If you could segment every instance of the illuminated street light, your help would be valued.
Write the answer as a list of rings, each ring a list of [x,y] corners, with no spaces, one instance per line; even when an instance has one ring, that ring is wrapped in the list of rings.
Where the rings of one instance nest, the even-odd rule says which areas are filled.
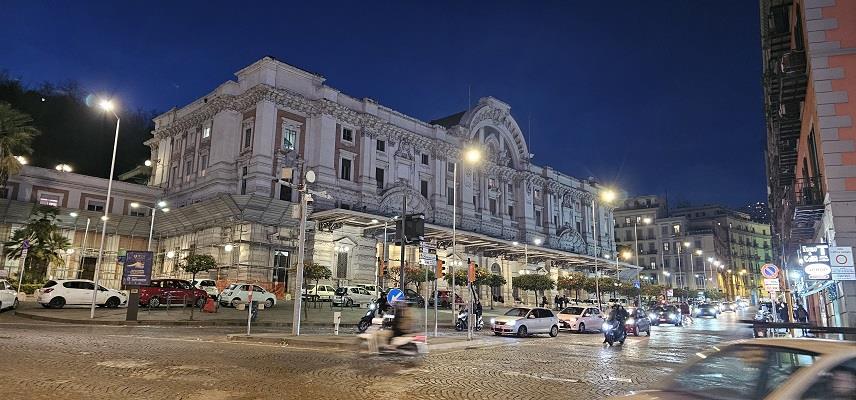
[[[533,239],[533,243],[536,245],[541,245],[542,243],[542,239],[538,238],[534,238],[536,239]]]
[[[79,214],[76,212],[71,212],[69,215],[73,218],[77,218]]]
[[[641,221],[645,224],[649,224],[652,223],[652,219],[650,217],[646,217]]]
[[[15,156],[15,158],[19,163],[23,165],[27,165],[28,164],[28,160],[26,157],[22,156]]]
[[[169,251],[166,253],[166,257],[169,259],[171,259],[175,257],[175,252],[173,251]]]
[[[151,167],[152,165],[152,161],[147,159],[147,160],[144,161],[144,165],[147,167]]]
[[[59,164],[55,166],[55,168],[57,171],[64,172],[72,172],[72,168],[70,165],[66,164],[62,163],[64,164]]]
[[[226,244],[224,247],[224,251],[227,252],[231,252],[233,250],[234,246],[231,244]]]
[[[464,160],[469,163],[474,164],[480,161],[482,156],[482,154],[480,150],[476,148],[471,148],[467,150],[466,150],[464,154]]]
[[[601,191],[600,196],[601,200],[607,203],[610,203],[614,201],[617,197],[617,195],[615,191],[611,189],[603,189],[605,190]]]
[[[115,107],[114,103],[110,100],[105,99],[101,99],[98,104],[101,109],[108,112],[112,112],[113,111]]]

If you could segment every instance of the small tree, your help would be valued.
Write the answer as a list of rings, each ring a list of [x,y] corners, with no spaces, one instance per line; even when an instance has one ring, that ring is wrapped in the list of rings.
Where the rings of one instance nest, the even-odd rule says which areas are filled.
[[[568,276],[559,278],[557,284],[557,288],[566,290],[570,290],[575,292],[575,298],[579,300],[579,291],[586,288],[586,283],[587,277],[581,273],[576,272],[571,274]]]
[[[321,265],[317,263],[306,262],[304,265],[304,281],[314,281],[316,288],[321,279],[330,279],[332,275],[331,271],[328,267]],[[297,292],[302,296],[302,288],[297,288]],[[313,299],[313,304],[315,305],[318,299],[316,295]]]
[[[23,283],[38,283],[44,278],[51,263],[62,263],[62,252],[71,246],[69,240],[63,235],[57,223],[58,208],[44,205],[35,205],[31,212],[30,220],[20,229],[14,231],[9,241],[4,243],[7,258],[11,260],[21,259],[24,240],[29,240],[28,254],[26,264],[22,266],[23,276]]]
[[[410,283],[416,284],[417,292],[420,292],[422,283],[429,282],[433,282],[435,279],[435,273],[433,268],[427,268],[421,266],[417,267],[412,267],[406,268],[406,274],[405,279]]]
[[[192,274],[192,280],[195,281],[196,276],[198,273],[207,271],[216,268],[216,262],[213,256],[205,254],[191,254],[186,257],[180,267],[186,272]],[[194,309],[198,300],[194,298],[194,305],[191,309],[191,314],[190,319],[193,320],[194,313]]]
[[[705,295],[708,300],[710,300],[715,301],[720,300],[724,297],[722,292],[716,289],[709,289],[705,291]]]
[[[13,108],[9,104],[0,102],[0,187],[5,187],[9,176],[17,174],[23,166],[15,156],[28,155],[32,152],[31,144],[34,138],[39,132],[33,125],[33,119],[27,114],[21,112]]]
[[[662,285],[654,284],[650,284],[646,285],[642,285],[642,295],[646,297],[652,298],[658,298],[663,294],[665,290]]]
[[[495,289],[498,287],[506,284],[505,278],[498,274],[488,274],[481,282],[491,288],[490,305],[492,311],[494,308],[494,304],[493,300],[495,293]]]
[[[549,276],[536,274],[527,274],[512,278],[512,286],[525,291],[530,290],[534,292],[536,303],[538,303],[538,299],[537,297],[538,291],[544,292],[544,291],[555,288],[555,283]]]
[[[690,292],[686,289],[682,288],[673,288],[673,297],[675,297],[681,299],[686,299],[689,293]]]

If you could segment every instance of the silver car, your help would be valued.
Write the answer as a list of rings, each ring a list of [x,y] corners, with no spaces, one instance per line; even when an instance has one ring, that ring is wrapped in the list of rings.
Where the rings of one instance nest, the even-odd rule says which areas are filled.
[[[520,337],[528,336],[533,333],[548,333],[552,337],[557,336],[559,331],[558,320],[551,310],[539,307],[531,308],[520,307],[511,309],[502,316],[495,317],[490,320],[491,328],[495,335],[514,334]]]

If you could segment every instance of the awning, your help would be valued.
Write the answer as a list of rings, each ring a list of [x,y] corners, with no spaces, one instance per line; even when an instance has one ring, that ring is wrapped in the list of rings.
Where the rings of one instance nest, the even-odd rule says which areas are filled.
[[[458,229],[455,235],[456,245],[464,246],[466,253],[481,254],[488,257],[502,257],[506,259],[521,260],[527,257],[532,264],[543,261],[552,261],[554,266],[562,268],[580,270],[594,267],[596,262],[607,273],[616,269],[622,270],[643,268],[634,265],[609,259],[570,252],[532,244],[527,246],[515,245],[512,241],[496,238],[483,234]],[[314,212],[308,217],[317,223],[319,230],[332,230],[337,229],[346,224],[367,229],[382,231],[385,223],[388,224],[388,232],[394,232],[395,227],[392,220],[384,216],[351,210],[336,209]],[[452,229],[448,227],[425,223],[425,238],[436,243],[439,248],[446,248],[451,247],[452,235]]]

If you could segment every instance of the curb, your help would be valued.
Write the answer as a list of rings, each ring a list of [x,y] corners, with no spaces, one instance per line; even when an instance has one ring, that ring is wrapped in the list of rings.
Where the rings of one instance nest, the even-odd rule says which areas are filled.
[[[290,345],[306,347],[321,348],[349,349],[353,350],[357,348],[357,344],[356,337],[352,340],[346,342],[336,341],[298,339],[282,337],[268,337],[248,336],[241,334],[228,334],[226,340],[238,342],[263,343],[290,346]]]
[[[52,317],[16,311],[14,315],[28,319],[40,321],[72,324],[95,325],[126,326],[141,326],[145,325],[158,326],[246,326],[246,320],[202,320],[198,321],[182,320],[148,320],[126,321],[105,320],[91,319],[71,319]],[[251,326],[258,327],[291,327],[292,323],[274,322],[254,322]],[[301,326],[314,327],[331,327],[331,324],[325,324],[301,322]],[[356,328],[357,324],[340,324],[340,328]]]

